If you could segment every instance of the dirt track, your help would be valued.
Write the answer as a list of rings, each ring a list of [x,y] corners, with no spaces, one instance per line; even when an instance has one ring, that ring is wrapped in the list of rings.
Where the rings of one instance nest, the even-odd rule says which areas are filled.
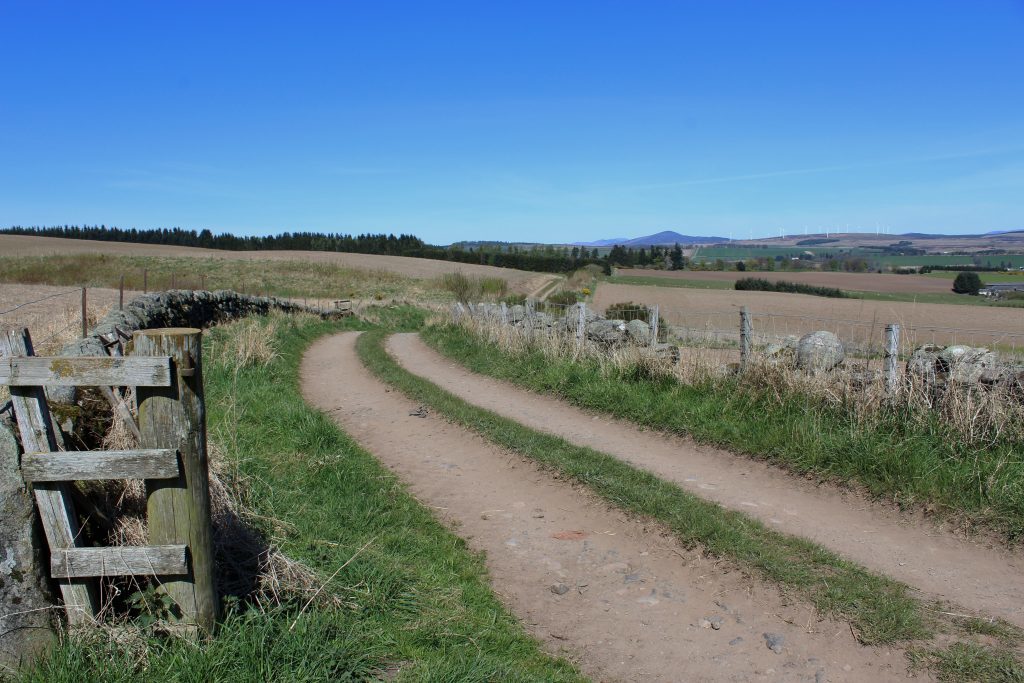
[[[707,562],[678,546],[658,529],[631,520],[592,497],[538,470],[531,463],[431,414],[424,418],[409,415],[418,406],[379,382],[362,367],[354,351],[354,332],[321,339],[310,348],[302,364],[303,391],[308,401],[333,417],[350,435],[408,483],[413,493],[477,551],[484,551],[494,590],[549,651],[563,653],[597,681],[880,681],[905,679],[906,662],[902,651],[858,646],[846,625],[817,620],[807,607],[789,604],[772,588]],[[779,655],[766,648],[765,634],[780,634],[785,642]],[[701,627],[702,618],[717,623],[721,629]]]
[[[558,400],[530,393],[470,372],[431,350],[414,334],[401,334],[391,338],[390,349],[405,367],[470,402],[516,420],[525,425],[610,454],[675,483],[700,496],[749,515],[782,532],[806,537],[856,562],[915,587],[925,593],[1024,626],[1024,559],[1018,554],[966,541],[938,529],[925,520],[911,520],[832,487],[814,485],[763,463],[717,449],[699,447],[688,440],[642,430],[626,422],[584,412]]]
[[[461,272],[471,275],[505,278],[513,290],[524,293],[534,292],[556,276],[548,274],[473,264],[466,264],[407,257],[311,251],[279,251],[275,250],[244,252],[161,245],[154,245],[14,235],[0,235],[0,256],[38,256],[80,254],[103,254],[127,256],[184,257],[241,260],[285,260],[335,264],[342,267],[370,270],[382,270],[417,279],[437,277],[446,273]]]

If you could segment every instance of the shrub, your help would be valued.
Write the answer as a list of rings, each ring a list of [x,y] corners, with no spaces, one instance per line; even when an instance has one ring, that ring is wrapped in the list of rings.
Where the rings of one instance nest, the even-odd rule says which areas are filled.
[[[559,305],[571,305],[577,303],[580,299],[580,293],[568,290],[564,290],[551,294],[547,299],[548,303]]]
[[[983,285],[979,276],[976,272],[970,271],[963,271],[958,274],[954,280],[952,290],[957,293],[964,294],[977,295]]]
[[[796,293],[835,298],[848,298],[848,294],[842,290],[837,288],[823,287],[785,281],[772,282],[762,278],[743,278],[736,281],[735,290]]]

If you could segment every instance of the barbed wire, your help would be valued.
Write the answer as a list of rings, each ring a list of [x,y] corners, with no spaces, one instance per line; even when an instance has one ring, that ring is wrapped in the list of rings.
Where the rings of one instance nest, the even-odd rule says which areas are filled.
[[[34,340],[32,345],[38,345],[40,346],[44,344],[71,328],[79,326],[82,322],[78,321],[72,321],[63,327],[53,332],[46,337],[38,341]]]
[[[71,294],[80,293],[82,289],[77,289],[64,292],[51,294],[32,301],[24,302],[6,310],[0,311],[0,315],[5,315],[21,308],[35,304],[50,299]]]

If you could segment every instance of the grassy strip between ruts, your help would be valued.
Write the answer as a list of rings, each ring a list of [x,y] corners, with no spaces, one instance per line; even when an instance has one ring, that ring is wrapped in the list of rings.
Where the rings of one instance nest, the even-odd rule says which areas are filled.
[[[402,368],[383,348],[384,333],[376,331],[362,335],[357,345],[361,359],[379,378],[433,407],[448,418],[503,446],[521,453],[585,485],[619,508],[663,522],[687,545],[701,544],[712,555],[728,558],[812,602],[821,613],[850,619],[863,643],[883,643],[926,637],[930,630],[917,603],[908,595],[905,586],[872,574],[807,541],[775,532],[753,519],[705,501],[668,482],[613,457],[525,427],[515,421],[470,404]]]
[[[566,662],[545,655],[490,591],[482,559],[468,551],[463,541],[442,527],[406,490],[400,482],[321,413],[309,407],[300,394],[298,372],[303,351],[322,334],[369,327],[361,322],[326,323],[311,319],[286,320],[277,324],[277,358],[268,364],[234,368],[208,363],[204,369],[210,438],[225,452],[226,460],[248,484],[250,503],[258,519],[268,520],[264,532],[290,556],[307,563],[324,579],[326,590],[340,597],[345,606],[331,608],[293,603],[269,609],[230,605],[216,636],[198,646],[180,638],[161,638],[128,628],[122,631],[128,638],[95,630],[64,639],[47,661],[21,678],[34,681],[348,681],[385,679],[403,681],[579,681],[584,679]],[[396,327],[420,324],[423,314],[410,308],[377,311],[381,323]],[[207,334],[206,347],[224,342],[232,332],[230,324]]]
[[[685,546],[701,546],[707,553],[734,561],[737,565],[778,585],[781,589],[812,603],[821,614],[848,620],[863,644],[907,642],[914,663],[929,666],[944,680],[971,681],[975,671],[996,672],[995,681],[1024,681],[1024,669],[1011,651],[1019,645],[1021,633],[1011,625],[979,619],[939,620],[940,610],[910,596],[905,585],[870,572],[809,541],[776,532],[740,513],[725,510],[649,473],[633,467],[613,457],[525,427],[515,421],[470,404],[400,366],[385,350],[386,331],[377,330],[363,334],[356,344],[361,360],[375,375],[415,399],[429,405],[450,420],[476,432],[500,446],[513,450],[584,485],[620,509],[654,519],[668,527]],[[936,649],[920,642],[932,637],[934,631],[954,632],[968,639],[977,634],[997,638],[1002,645],[990,648],[971,642],[960,642],[947,649]]]
[[[778,392],[776,387],[748,382],[736,377],[714,377],[691,386],[669,378],[659,379],[605,371],[597,362],[550,357],[533,349],[512,355],[460,327],[446,326],[425,329],[421,336],[440,353],[481,374],[507,380],[534,391],[556,395],[582,408],[599,411],[654,429],[690,436],[698,441],[764,458],[802,473],[859,482],[877,497],[908,507],[927,506],[1000,531],[1009,541],[1024,535],[1024,467],[1020,455],[1023,444],[1005,439],[997,443],[967,444],[937,419],[913,419],[898,410],[882,414],[870,421],[862,420],[845,406],[828,405],[802,394]]]

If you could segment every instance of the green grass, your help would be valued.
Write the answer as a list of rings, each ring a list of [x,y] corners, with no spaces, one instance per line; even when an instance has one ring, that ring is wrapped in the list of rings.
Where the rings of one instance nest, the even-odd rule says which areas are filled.
[[[994,283],[1019,283],[1024,282],[1024,270],[1017,272],[977,272],[983,283],[987,284]],[[948,281],[952,282],[960,272],[958,271],[933,271],[924,275],[928,277],[950,280]]]
[[[621,509],[654,519],[668,527],[687,546],[699,545],[710,554],[730,560],[814,604],[820,613],[848,619],[864,643],[884,643],[928,637],[929,629],[924,611],[903,585],[871,573],[806,540],[780,534],[743,514],[723,509],[649,473],[629,465],[613,457],[528,428],[516,422],[470,404],[400,367],[382,347],[386,332],[378,330],[362,335],[357,344],[358,353],[371,372],[416,400],[424,402],[449,419],[484,436],[500,446],[514,450],[583,485]]]
[[[479,373],[506,380],[538,392],[557,396],[584,408],[608,413],[643,426],[693,437],[698,441],[761,457],[803,474],[858,482],[874,495],[910,508],[927,505],[944,512],[963,516],[970,522],[995,529],[1011,541],[1024,535],[1024,444],[1005,439],[971,447],[937,419],[915,420],[900,412],[883,413],[876,422],[862,421],[845,406],[831,406],[802,394],[778,394],[773,387],[731,377],[688,386],[674,380],[615,375],[604,372],[597,363],[550,358],[534,350],[512,356],[457,327],[431,327],[423,332],[424,339],[438,351]]]
[[[360,322],[326,323],[316,321],[280,325],[277,337],[281,356],[266,367],[233,368],[210,363],[204,370],[210,438],[222,446],[229,461],[250,484],[249,498],[257,514],[268,520],[265,531],[290,556],[305,562],[325,579],[351,560],[326,587],[344,598],[348,607],[302,609],[298,603],[265,612],[240,606],[229,611],[216,636],[198,647],[177,639],[146,638],[141,660],[130,642],[112,642],[97,633],[66,641],[35,671],[22,680],[54,682],[103,681],[350,681],[375,679],[383,669],[399,669],[398,681],[582,681],[571,665],[545,655],[490,591],[482,558],[468,551],[463,541],[442,527],[393,475],[335,426],[328,417],[304,404],[298,387],[298,370],[302,353],[319,335],[368,326]],[[422,322],[422,313],[408,309],[384,309],[377,317],[391,328],[411,328]],[[228,326],[211,331],[205,344],[223,342],[232,329]]]
[[[126,289],[142,291],[145,279],[149,291],[177,288],[186,289],[226,289],[255,294],[268,293],[275,296],[338,299],[348,298],[422,300],[451,300],[440,280],[419,280],[380,270],[365,270],[306,260],[242,260],[206,257],[160,257],[89,254],[62,256],[0,257],[0,282],[117,288],[123,274]]]
[[[956,643],[943,650],[925,650],[912,653],[912,657],[920,664],[927,666],[933,670],[940,681],[969,681],[983,683],[991,681],[999,681],[1009,683],[1024,683],[1024,668],[1009,650],[995,648],[986,648],[975,644],[963,643]]]

